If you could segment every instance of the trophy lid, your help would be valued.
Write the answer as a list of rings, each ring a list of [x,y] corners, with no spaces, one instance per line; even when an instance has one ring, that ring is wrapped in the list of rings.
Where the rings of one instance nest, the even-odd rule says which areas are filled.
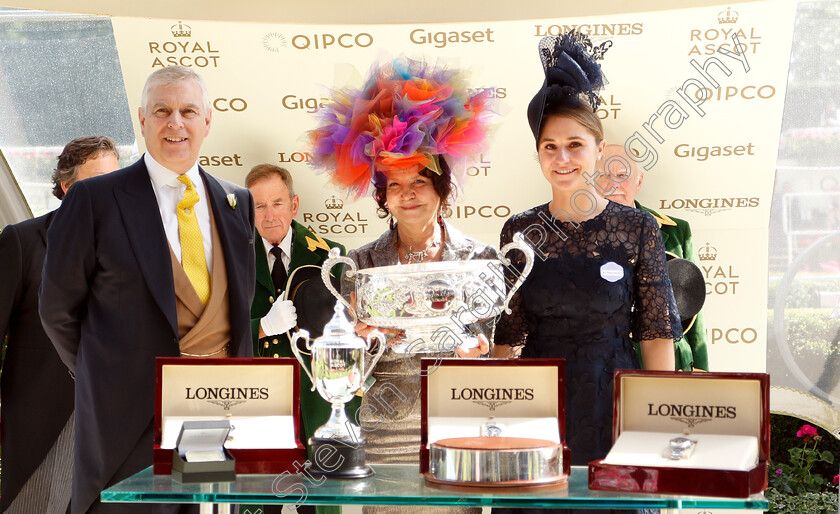
[[[336,302],[333,315],[329,322],[324,326],[323,334],[321,338],[316,339],[316,343],[340,346],[348,346],[357,342],[358,346],[365,347],[364,340],[356,334],[353,324],[351,324],[346,314],[346,307],[340,302]]]

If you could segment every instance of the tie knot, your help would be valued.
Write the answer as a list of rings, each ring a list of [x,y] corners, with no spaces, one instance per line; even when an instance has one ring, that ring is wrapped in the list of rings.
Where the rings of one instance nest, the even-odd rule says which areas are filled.
[[[182,183],[189,189],[194,187],[192,182],[190,178],[186,175],[185,174],[183,175],[179,175],[177,179],[179,181]]]
[[[283,254],[283,253],[282,249],[278,246],[273,246],[270,251],[271,254],[277,259],[281,259]]]

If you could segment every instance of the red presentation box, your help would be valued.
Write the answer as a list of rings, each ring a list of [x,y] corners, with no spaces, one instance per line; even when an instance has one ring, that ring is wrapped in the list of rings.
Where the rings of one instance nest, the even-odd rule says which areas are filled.
[[[693,373],[619,370],[615,372],[613,426],[613,448],[606,458],[589,462],[589,488],[596,490],[702,496],[733,497],[744,498],[767,489],[767,462],[770,446],[769,375],[761,373]],[[684,459],[670,459],[670,438],[682,437],[696,441],[691,455]],[[646,452],[644,444],[651,442],[654,451]],[[635,441],[635,448],[619,444]]]
[[[171,474],[173,450],[183,421],[200,420],[229,420],[233,428],[224,446],[236,462],[236,474],[278,474],[285,471],[298,472],[306,460],[306,451],[299,437],[300,419],[299,396],[299,364],[295,358],[181,358],[161,357],[156,359],[156,400],[153,474]]]
[[[420,473],[425,474],[429,471],[430,444],[444,438],[480,436],[481,424],[491,419],[505,425],[505,436],[547,439],[563,445],[563,473],[568,476],[571,463],[570,451],[565,442],[565,363],[563,359],[425,359],[421,360],[421,431]]]

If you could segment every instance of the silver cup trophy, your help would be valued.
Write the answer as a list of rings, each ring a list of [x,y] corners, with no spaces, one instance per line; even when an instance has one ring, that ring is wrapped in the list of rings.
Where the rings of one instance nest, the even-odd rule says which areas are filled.
[[[324,328],[323,336],[311,342],[308,331],[301,330],[293,335],[291,342],[292,351],[313,383],[313,391],[317,388],[320,395],[333,406],[329,420],[316,430],[308,442],[312,452],[313,464],[309,470],[312,474],[344,478],[364,478],[374,473],[365,463],[364,438],[359,427],[350,421],[345,412],[345,404],[353,398],[356,392],[369,377],[386,347],[384,335],[378,331],[371,332],[366,341],[355,334],[353,325],[349,323],[342,304],[337,303],[333,317]],[[302,357],[297,342],[301,339],[305,339],[306,348],[311,351],[311,372]],[[378,341],[378,350],[367,366],[365,362],[366,351],[371,348],[373,339]]]
[[[335,298],[346,306],[354,319],[374,327],[402,329],[406,336],[399,341],[388,343],[395,353],[452,353],[456,347],[468,348],[476,346],[477,340],[465,326],[476,322],[488,320],[510,310],[508,306],[513,295],[525,280],[533,266],[534,252],[518,232],[511,242],[502,248],[498,259],[447,261],[378,267],[359,270],[352,259],[340,256],[339,249],[333,249],[322,267],[322,279]],[[345,277],[354,280],[355,305],[351,305],[333,286],[329,279],[329,269],[340,263],[345,264]],[[506,253],[515,249],[525,253],[525,266],[521,273],[515,273],[515,280],[506,294],[505,267],[511,266]]]

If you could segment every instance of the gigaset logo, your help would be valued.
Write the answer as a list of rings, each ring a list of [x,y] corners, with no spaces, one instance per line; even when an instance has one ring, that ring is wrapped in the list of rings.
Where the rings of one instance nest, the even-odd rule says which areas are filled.
[[[451,43],[495,43],[493,36],[493,30],[489,28],[483,30],[469,31],[447,31],[429,32],[425,29],[419,28],[411,31],[409,35],[409,40],[413,43],[419,45],[429,44],[437,48],[444,48]]]

